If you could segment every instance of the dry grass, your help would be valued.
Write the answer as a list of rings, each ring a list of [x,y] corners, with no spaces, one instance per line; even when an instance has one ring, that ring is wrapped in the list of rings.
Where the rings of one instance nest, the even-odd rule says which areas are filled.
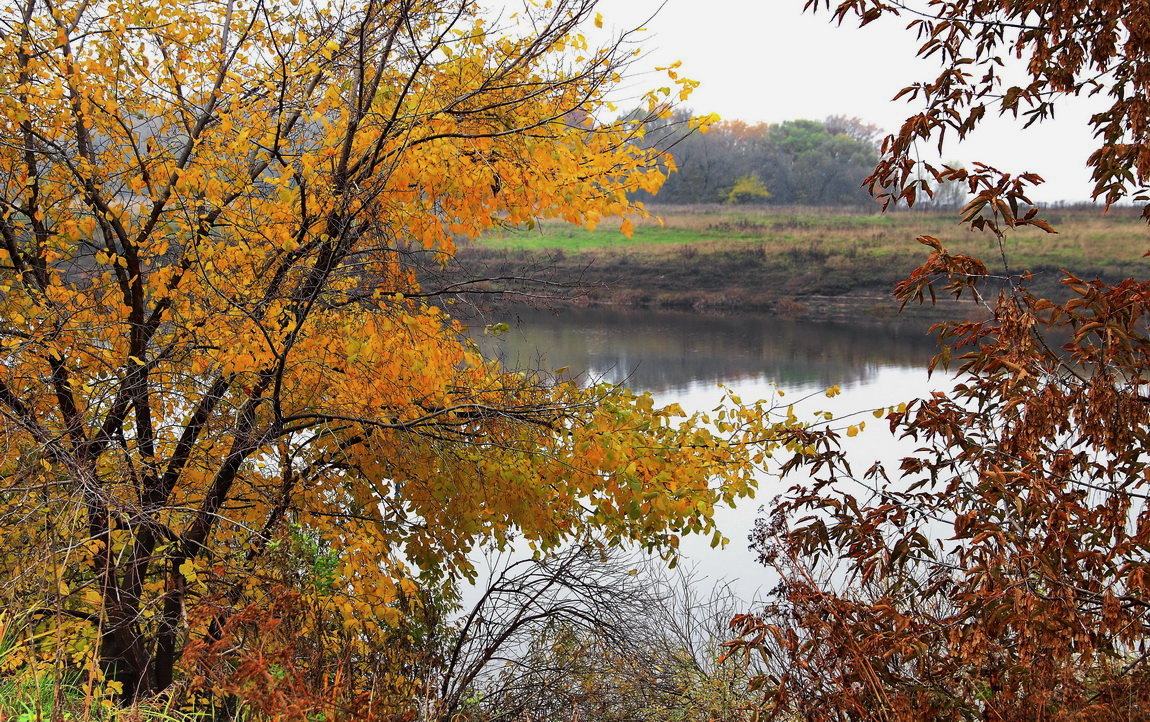
[[[511,231],[485,237],[461,253],[500,275],[535,275],[544,268],[548,279],[581,284],[590,302],[701,308],[764,308],[779,312],[808,305],[810,297],[889,297],[890,288],[924,260],[929,250],[914,240],[921,235],[937,236],[950,251],[980,257],[995,274],[1003,269],[1002,253],[992,235],[970,232],[957,222],[957,212],[898,211],[882,214],[865,209],[821,209],[794,207],[737,208],[715,206],[651,207],[656,217],[637,221],[633,239],[618,232],[618,221],[603,223],[593,231],[556,221],[543,223],[529,231]],[[1033,270],[1035,291],[1052,296],[1061,295],[1060,271],[1112,281],[1128,277],[1149,277],[1150,267],[1143,255],[1150,246],[1150,229],[1132,208],[1118,208],[1106,213],[1094,206],[1051,208],[1044,216],[1059,232],[1053,235],[1030,227],[1011,232],[1005,248],[1010,274]]]
[[[609,256],[622,254],[663,259],[719,252],[744,252],[750,249],[769,257],[821,259],[839,255],[848,263],[859,256],[881,258],[923,255],[924,249],[913,242],[920,234],[938,237],[954,252],[966,253],[1000,265],[998,244],[989,234],[972,233],[958,224],[955,212],[900,211],[881,214],[861,210],[770,207],[750,209],[717,206],[653,207],[656,217],[637,220],[633,239],[619,233],[617,220],[608,220],[593,231],[556,221],[544,222],[531,231],[508,231],[479,240],[481,248],[526,251],[559,250],[569,253]],[[1006,249],[1011,268],[1044,268],[1089,269],[1142,265],[1142,256],[1150,246],[1150,229],[1133,209],[1121,208],[1105,213],[1096,207],[1053,208],[1045,215],[1059,232],[1052,235],[1030,226],[1011,232]]]

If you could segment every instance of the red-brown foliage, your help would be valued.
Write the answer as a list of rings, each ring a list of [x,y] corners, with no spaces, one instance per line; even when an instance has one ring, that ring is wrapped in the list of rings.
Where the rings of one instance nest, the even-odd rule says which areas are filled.
[[[759,680],[775,709],[808,719],[1106,719],[1144,719],[1150,716],[1150,505],[1150,472],[1145,451],[1150,441],[1150,283],[1132,279],[1114,285],[1065,275],[1067,299],[1058,302],[1035,296],[1009,265],[1009,233],[1022,224],[1053,232],[1026,195],[1034,174],[1008,174],[981,163],[971,171],[926,166],[935,179],[960,179],[974,194],[960,221],[998,240],[997,272],[976,259],[948,254],[939,238],[919,239],[934,249],[927,261],[895,291],[904,303],[934,296],[936,288],[977,297],[988,309],[985,321],[941,325],[939,365],[958,365],[957,386],[887,416],[892,432],[919,445],[895,474],[877,465],[857,479],[829,436],[827,450],[796,458],[787,469],[810,474],[758,528],[754,544],[784,578],[772,607],[737,618],[734,650],[763,656],[772,670]],[[907,16],[924,41],[920,54],[941,59],[939,78],[904,90],[927,106],[884,142],[884,156],[868,182],[886,202],[913,201],[927,187],[917,175],[916,143],[969,134],[990,110],[1044,120],[1061,95],[1108,92],[1113,106],[1091,118],[1100,145],[1090,158],[1098,196],[1108,203],[1129,199],[1144,203],[1150,158],[1150,5],[1143,2],[933,0],[919,7],[876,0],[851,0],[837,4],[836,17],[858,16],[864,24],[889,13]],[[1029,83],[1010,87],[1001,79],[1000,62],[1013,56],[1025,63]]]

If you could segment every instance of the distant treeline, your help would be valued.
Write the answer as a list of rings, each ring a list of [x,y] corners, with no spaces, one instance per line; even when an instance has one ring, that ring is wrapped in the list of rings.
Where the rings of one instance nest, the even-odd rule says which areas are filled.
[[[665,119],[647,120],[635,142],[647,147],[669,148],[676,166],[658,196],[660,203],[703,203],[716,202],[821,205],[865,204],[873,202],[861,185],[877,161],[876,141],[881,129],[851,117],[833,116],[823,121],[795,120],[774,124],[723,120],[710,126],[709,132],[694,132],[689,129],[690,112],[680,111]]]

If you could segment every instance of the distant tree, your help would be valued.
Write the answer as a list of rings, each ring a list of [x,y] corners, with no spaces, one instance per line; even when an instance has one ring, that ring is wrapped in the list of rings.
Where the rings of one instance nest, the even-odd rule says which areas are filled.
[[[826,122],[798,120],[775,124],[724,121],[711,125],[707,134],[690,132],[684,115],[675,122],[658,121],[645,127],[641,137],[635,141],[648,148],[662,143],[671,155],[668,177],[657,197],[659,202],[674,203],[726,202],[731,190],[741,178],[757,177],[770,192],[769,202],[832,205],[865,203],[868,199],[862,183],[878,158],[871,139],[877,129],[858,120],[834,116]]]
[[[707,133],[691,132],[686,122],[688,115],[676,116],[677,123],[645,132],[644,142],[649,145],[656,141],[667,148],[672,158],[668,179],[665,184],[666,192],[658,196],[658,201],[676,203],[721,202],[737,178],[755,174],[755,169],[765,165],[767,149],[760,143],[766,127],[762,124],[749,124],[738,121],[723,121],[710,126]]]
[[[725,204],[739,204],[762,203],[767,201],[771,195],[764,183],[759,177],[752,175],[739,177],[726,195]]]
[[[872,143],[860,141],[844,133],[832,134],[826,124],[810,120],[785,121],[770,128],[765,143],[779,150],[779,161],[774,165],[764,169],[764,179],[779,202],[824,205],[866,202],[866,193],[862,185],[878,157]]]
[[[859,142],[877,147],[877,139],[881,137],[882,131],[881,127],[874,124],[867,123],[859,118],[840,115],[831,115],[826,118],[824,124],[828,132],[832,135],[846,135]]]

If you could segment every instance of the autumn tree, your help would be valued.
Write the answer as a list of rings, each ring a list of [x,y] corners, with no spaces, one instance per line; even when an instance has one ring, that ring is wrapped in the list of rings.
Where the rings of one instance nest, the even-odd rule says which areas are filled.
[[[672,163],[668,166],[669,176],[657,197],[660,203],[705,203],[726,201],[731,189],[742,179],[757,177],[771,194],[770,202],[821,205],[872,203],[861,185],[877,160],[873,138],[878,129],[857,119],[832,116],[825,121],[797,120],[774,124],[725,120],[709,125],[707,133],[693,133],[687,122],[689,115],[681,114],[676,118],[643,121],[641,137],[634,141],[648,147],[668,147]]]
[[[1096,197],[1110,204],[1126,200],[1145,205],[1150,169],[1150,9],[1131,2],[972,0],[914,3],[853,0],[837,3],[809,1],[808,8],[831,7],[839,21],[900,16],[922,38],[921,55],[941,61],[941,73],[902,92],[924,108],[882,143],[883,155],[868,183],[886,204],[921,201],[940,182],[959,182],[970,194],[955,232],[986,232],[998,248],[986,261],[947,252],[945,238],[921,237],[931,255],[895,292],[907,304],[945,292],[976,298],[988,312],[982,320],[941,325],[939,365],[958,371],[954,390],[887,411],[891,431],[919,447],[895,469],[846,463],[833,434],[806,437],[810,445],[788,467],[806,477],[758,529],[755,545],[784,578],[774,603],[760,613],[739,617],[736,650],[758,655],[771,669],[758,680],[774,713],[810,719],[1144,719],[1150,712],[1150,669],[1145,648],[1150,634],[1150,480],[1145,453],[1150,437],[1146,382],[1150,361],[1150,284],[1138,278],[1111,284],[1065,275],[1066,301],[1038,298],[1010,264],[1012,231],[1028,225],[1054,232],[1026,195],[1041,178],[975,163],[970,170],[919,162],[918,145],[968,135],[993,113],[1041,123],[1069,95],[1101,95],[1110,105],[1090,118],[1098,146],[1085,162],[1093,169]]]
[[[732,204],[761,203],[769,199],[771,194],[761,179],[756,176],[744,176],[737,179],[726,195],[725,203]]]
[[[617,388],[585,388],[501,369],[484,360],[413,277],[411,260],[450,254],[457,240],[543,215],[589,225],[608,217],[644,212],[626,193],[660,184],[659,150],[636,148],[625,125],[596,122],[596,110],[630,54],[622,43],[593,47],[579,33],[580,23],[598,21],[592,0],[525,3],[520,13],[495,16],[467,0],[351,0],[320,5],[284,0],[180,2],[28,0],[0,7],[0,315],[0,480],[0,600],[30,621],[22,644],[5,650],[6,670],[48,665],[129,701],[202,682],[260,693],[271,711],[290,696],[300,715],[304,688],[341,690],[349,706],[420,682],[393,654],[408,637],[416,585],[444,584],[471,573],[467,553],[476,544],[520,543],[546,549],[592,528],[607,545],[627,540],[671,554],[684,532],[715,533],[712,508],[749,492],[766,431],[755,408],[726,413],[713,428]],[[665,113],[662,93],[647,97],[648,112]]]
[[[865,121],[857,117],[841,115],[832,115],[825,119],[824,124],[828,133],[833,136],[844,135],[864,144],[876,145],[883,133],[882,128],[876,125]]]

